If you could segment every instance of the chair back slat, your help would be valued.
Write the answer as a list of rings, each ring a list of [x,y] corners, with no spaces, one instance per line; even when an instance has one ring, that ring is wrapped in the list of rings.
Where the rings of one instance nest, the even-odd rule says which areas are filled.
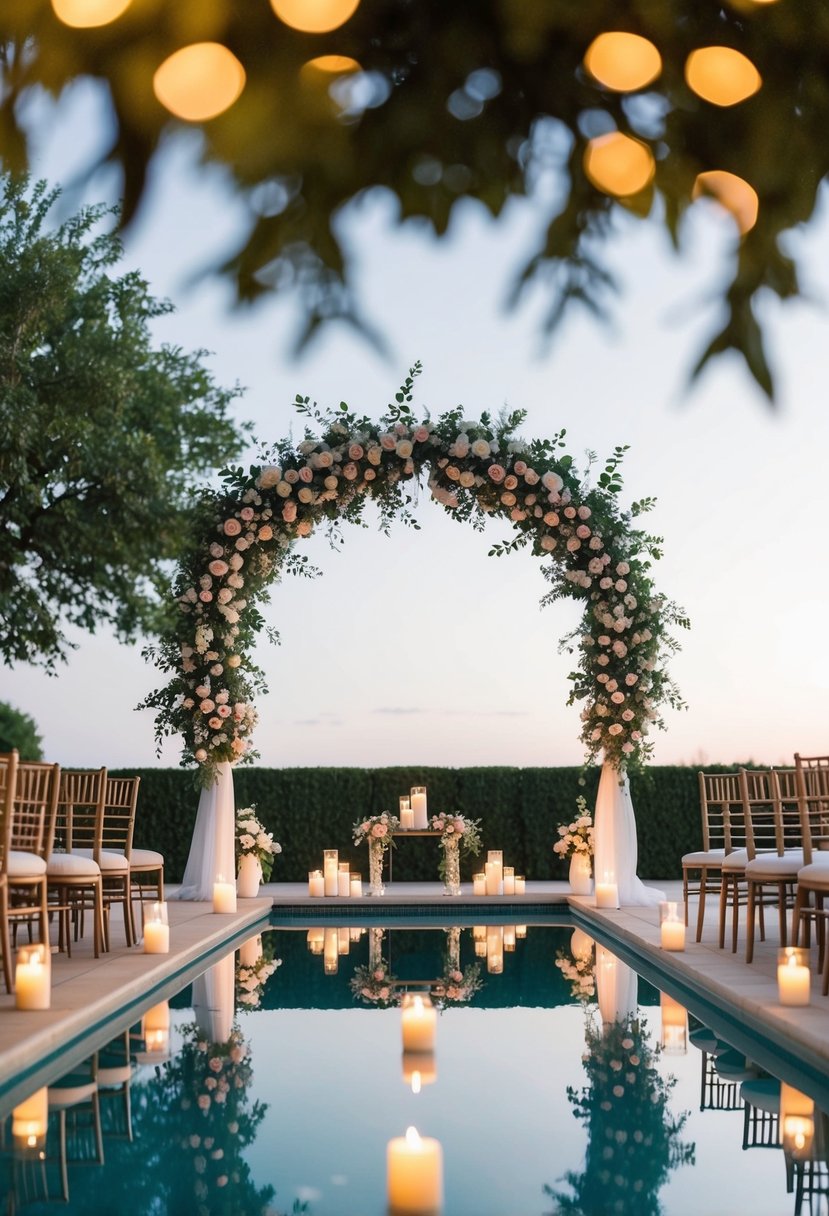
[[[60,768],[59,764],[25,761],[18,764],[10,837],[10,849],[35,853],[43,857],[47,856],[49,840],[52,834],[59,790]]]
[[[61,775],[60,789],[53,836],[52,849],[70,853],[83,849],[90,850],[95,858],[101,847],[103,807],[107,768],[91,771],[64,770]]]
[[[11,831],[13,808],[16,787],[19,753],[14,749],[11,753],[0,754],[0,874],[6,873],[8,852],[10,848]]]
[[[775,790],[771,770],[752,770],[740,769],[740,777],[746,826],[746,847],[750,861],[760,853],[772,853],[783,854],[783,840],[776,808]]]
[[[123,853],[129,858],[132,846],[135,818],[140,777],[107,777],[104,803],[102,845],[103,849]]]
[[[699,779],[703,845],[704,851],[724,847],[726,854],[745,845],[745,821],[741,788],[738,773],[718,773],[714,774],[699,772]]]
[[[814,859],[814,853],[829,850],[829,757],[805,758],[795,754],[798,797],[803,840],[804,864],[810,864]]]
[[[802,848],[802,828],[796,768],[773,768],[773,791],[779,828],[779,833],[784,851]]]

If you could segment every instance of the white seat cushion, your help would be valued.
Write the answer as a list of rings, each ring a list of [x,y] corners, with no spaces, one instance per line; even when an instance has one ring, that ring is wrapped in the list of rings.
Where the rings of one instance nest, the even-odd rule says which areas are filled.
[[[129,865],[124,854],[102,850],[97,861],[103,874],[128,872]],[[77,855],[91,859],[93,856],[93,850],[89,849],[80,849],[75,851]]]
[[[797,872],[797,879],[798,883],[813,889],[829,890],[829,865],[824,862],[815,862],[809,865],[804,866]]]
[[[773,880],[779,880],[788,876],[793,879],[803,866],[803,855],[802,850],[794,850],[781,856],[776,854],[759,855],[746,865],[746,876],[756,879],[766,876]]]
[[[54,853],[49,856],[47,864],[47,873],[50,878],[94,878],[100,876],[100,870],[97,864],[91,858],[74,853]]]
[[[50,1110],[67,1109],[92,1097],[97,1088],[96,1082],[88,1082],[65,1087],[58,1085],[48,1087],[48,1106]]]
[[[132,1067],[129,1063],[121,1065],[101,1068],[99,1067],[97,1075],[97,1080],[99,1089],[113,1087],[122,1085],[131,1080],[133,1073]]]
[[[746,848],[740,848],[728,854],[724,859],[722,864],[723,870],[727,871],[729,870],[739,872],[743,871],[748,861],[748,854]]]
[[[43,876],[46,872],[46,861],[37,854],[25,851],[12,850],[8,853],[7,862],[7,873],[10,880],[17,878],[34,878]]]
[[[152,850],[144,849],[132,849],[130,855],[130,866],[133,868],[150,868],[154,867],[161,868],[164,864],[164,857],[159,853]]]
[[[689,1041],[698,1049],[712,1055],[724,1049],[714,1032],[706,1027],[700,1027],[690,1032],[689,1037]]]
[[[685,867],[691,866],[714,865],[720,865],[724,859],[725,855],[725,849],[715,849],[707,851],[703,850],[686,854],[682,858],[682,865]]]
[[[780,1082],[770,1077],[752,1079],[742,1083],[739,1094],[746,1104],[773,1114],[779,1112],[780,1100]]]

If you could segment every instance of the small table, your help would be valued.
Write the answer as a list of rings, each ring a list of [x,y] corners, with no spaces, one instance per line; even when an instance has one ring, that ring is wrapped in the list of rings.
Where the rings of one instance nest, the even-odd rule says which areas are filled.
[[[392,837],[442,837],[442,832],[435,829],[402,829],[392,833]],[[389,849],[389,882],[392,882],[392,867],[393,849]]]

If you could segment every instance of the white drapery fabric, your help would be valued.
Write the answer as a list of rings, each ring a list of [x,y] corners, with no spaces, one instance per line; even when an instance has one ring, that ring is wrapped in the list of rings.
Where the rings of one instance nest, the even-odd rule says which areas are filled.
[[[196,1023],[210,1043],[225,1044],[232,1034],[235,1009],[235,953],[231,952],[193,981],[192,998]]]
[[[232,769],[229,762],[222,762],[217,767],[217,780],[212,786],[202,789],[187,864],[179,892],[169,897],[184,900],[212,901],[214,882],[221,876],[225,882],[233,882],[236,876],[235,855],[235,808]]]
[[[638,850],[635,819],[627,775],[620,772],[606,761],[603,765],[598,789],[594,820],[594,875],[597,882],[616,882],[621,906],[654,906],[665,899],[665,893],[657,889],[646,887],[636,875]]]
[[[601,945],[596,946],[596,984],[598,1005],[604,1027],[636,1017],[638,1009],[638,977],[634,970]]]

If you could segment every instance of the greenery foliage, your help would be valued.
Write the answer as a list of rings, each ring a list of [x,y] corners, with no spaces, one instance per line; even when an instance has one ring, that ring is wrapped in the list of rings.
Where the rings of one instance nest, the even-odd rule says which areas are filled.
[[[234,772],[235,796],[240,805],[256,804],[258,818],[282,843],[278,882],[305,882],[309,870],[321,867],[323,848],[339,848],[341,858],[368,879],[368,848],[351,843],[354,818],[397,807],[397,797],[415,785],[427,785],[430,812],[446,807],[479,820],[484,849],[503,849],[505,861],[530,880],[567,880],[568,864],[553,853],[557,824],[570,813],[580,792],[594,805],[600,769],[583,770],[577,767],[545,768],[488,767],[476,768],[300,768],[270,769],[251,766]],[[640,877],[651,880],[681,877],[681,855],[702,847],[697,768],[679,766],[655,766],[630,778],[638,832]],[[134,846],[158,848],[165,856],[167,880],[180,881],[188,853],[198,802],[191,775],[181,769],[142,769]],[[398,881],[435,881],[441,850],[438,838],[398,839],[399,845],[393,852],[393,878]],[[468,883],[480,863],[472,857],[461,858],[462,879]],[[733,766],[712,765],[708,771],[733,771]]]
[[[766,291],[784,300],[799,293],[796,266],[781,235],[812,219],[829,164],[825,132],[829,123],[829,16],[822,0],[767,4],[736,0],[721,6],[678,0],[620,6],[599,0],[429,0],[363,0],[352,19],[323,38],[285,27],[267,5],[220,0],[188,6],[133,2],[120,20],[97,29],[67,29],[44,0],[0,6],[0,63],[5,91],[0,117],[0,153],[6,165],[22,167],[37,144],[26,101],[41,88],[56,97],[77,78],[97,80],[114,138],[100,143],[100,164],[118,163],[124,173],[124,219],[133,215],[144,192],[149,164],[176,123],[152,95],[152,75],[165,58],[187,43],[218,39],[232,48],[247,73],[247,87],[233,108],[203,126],[202,160],[226,167],[241,198],[242,236],[223,266],[243,299],[293,287],[307,314],[306,337],[331,316],[362,320],[350,250],[332,220],[345,204],[375,187],[394,194],[396,221],[421,220],[440,238],[453,231],[452,214],[470,198],[497,217],[514,197],[533,196],[546,222],[514,273],[514,296],[539,285],[550,299],[545,322],[550,329],[572,304],[603,314],[617,285],[603,248],[626,232],[618,214],[651,215],[680,248],[697,173],[725,169],[744,178],[760,194],[759,219],[710,290],[710,336],[697,367],[724,351],[737,351],[762,389],[771,394],[772,380],[755,305]],[[617,204],[590,183],[582,164],[589,137],[616,129],[647,144],[655,156],[655,181],[640,193]],[[590,41],[607,29],[632,31],[653,41],[662,56],[663,69],[654,81],[628,96],[601,87],[581,65]],[[725,109],[699,99],[687,85],[683,68],[692,50],[715,44],[739,49],[754,62],[764,82],[756,95]],[[309,66],[321,54],[345,56],[339,75]]]
[[[15,749],[19,752],[20,759],[26,761],[38,761],[43,759],[42,741],[35,722],[31,716],[5,702],[0,702],[0,753],[5,753]]]
[[[55,227],[50,214],[60,192],[8,178],[0,179],[0,528],[0,655],[7,665],[25,661],[51,668],[72,648],[65,627],[75,626],[91,632],[107,624],[125,641],[160,628],[168,593],[166,562],[180,553],[192,514],[192,483],[241,449],[241,438],[228,413],[234,393],[217,387],[202,362],[203,351],[188,354],[168,344],[156,345],[150,330],[171,309],[171,304],[153,299],[138,273],[115,273],[122,250],[116,237],[101,229],[108,213],[102,207],[87,207]]]

